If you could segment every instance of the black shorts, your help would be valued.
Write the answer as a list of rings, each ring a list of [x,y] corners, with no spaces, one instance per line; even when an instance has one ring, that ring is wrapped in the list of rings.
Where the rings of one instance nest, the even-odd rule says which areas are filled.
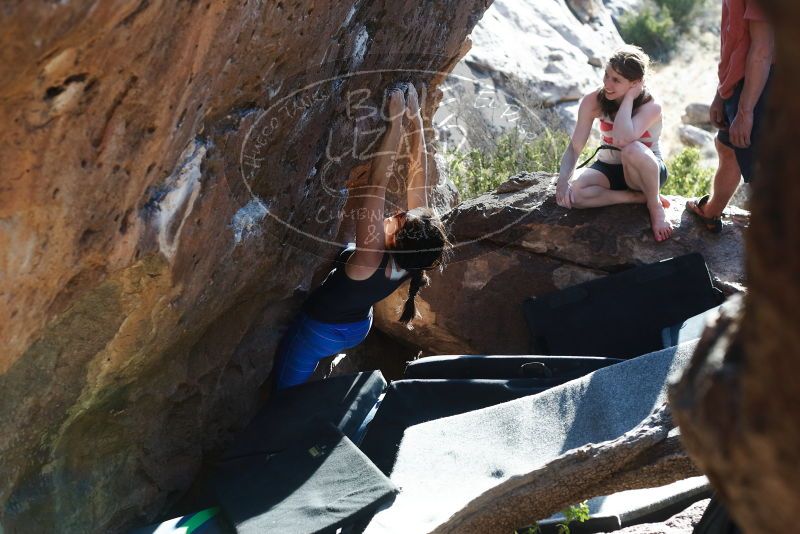
[[[756,152],[762,123],[768,98],[772,75],[772,70],[753,112],[753,125],[751,133],[751,146],[744,148],[736,147],[731,143],[728,130],[719,130],[717,137],[721,142],[735,151],[737,161],[744,182],[750,183],[755,173]],[[731,97],[723,101],[723,109],[726,123],[730,125],[735,118],[738,111],[739,101],[745,80],[741,80],[736,86]]]
[[[609,181],[611,190],[625,190],[629,189],[624,177],[623,164],[611,164],[597,160],[589,167],[598,171],[605,175]],[[661,189],[667,180],[668,174],[667,167],[661,159],[657,158],[659,169],[659,189]]]

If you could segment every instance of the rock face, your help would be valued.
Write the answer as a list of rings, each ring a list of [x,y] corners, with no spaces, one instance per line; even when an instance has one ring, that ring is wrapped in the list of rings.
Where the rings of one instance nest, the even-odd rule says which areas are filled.
[[[720,235],[712,236],[702,229],[688,212],[684,212],[684,199],[674,196],[668,214],[677,228],[672,238],[663,243],[655,243],[645,206],[617,206],[586,210],[567,210],[555,204],[555,177],[544,174],[521,174],[501,185],[498,191],[463,203],[446,217],[456,244],[453,257],[443,274],[431,275],[431,286],[423,290],[416,299],[422,317],[415,320],[413,330],[408,330],[396,321],[398,309],[406,297],[407,289],[403,287],[376,307],[375,324],[383,331],[434,354],[523,354],[528,352],[528,334],[521,310],[523,299],[566,287],[638,264],[652,262],[701,250],[711,273],[723,291],[731,292],[741,288],[744,281],[743,252],[743,230],[750,220],[747,212],[732,207]]]
[[[708,151],[714,151],[714,136],[710,133],[700,128],[686,124],[679,127],[679,137],[684,144],[691,147],[696,147]]]
[[[576,1],[538,2],[534,0],[517,1],[499,0],[494,2],[472,34],[473,46],[462,61],[473,70],[493,72],[498,79],[502,76],[516,79],[526,84],[540,102],[550,104],[579,99],[588,89],[600,84],[598,73],[613,48],[622,43],[609,14],[598,1]]]
[[[434,4],[405,1],[159,2],[124,0],[112,4],[83,1],[50,4],[16,3],[0,10],[0,104],[2,177],[0,181],[0,365],[0,521],[5,532],[116,532],[148,520],[190,483],[203,452],[220,446],[253,409],[257,389],[270,371],[273,350],[287,319],[296,309],[316,267],[333,254],[348,170],[367,155],[372,133],[383,124],[377,113],[385,86],[399,79],[435,85],[466,51],[465,38],[488,5],[488,0]],[[428,113],[436,106],[433,97],[424,104]]]
[[[708,130],[712,130],[713,128],[709,118],[710,109],[710,105],[705,103],[692,103],[686,106],[684,115],[681,118],[683,123],[689,125]]]
[[[617,22],[627,13],[633,12],[641,7],[643,3],[642,0],[603,0],[603,4],[610,12],[615,21]]]
[[[457,145],[464,136],[472,146],[480,146],[486,131],[505,131],[517,127],[536,134],[544,125],[562,127],[569,130],[574,126],[578,98],[601,83],[604,62],[622,42],[608,10],[597,0],[556,0],[544,2],[536,0],[495,0],[471,35],[473,46],[448,79],[443,103],[436,115],[437,126],[443,137]]]

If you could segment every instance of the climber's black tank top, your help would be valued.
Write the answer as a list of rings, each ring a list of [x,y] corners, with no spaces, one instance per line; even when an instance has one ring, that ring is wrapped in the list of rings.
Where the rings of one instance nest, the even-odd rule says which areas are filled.
[[[390,256],[390,252],[385,252],[380,264],[372,276],[364,280],[353,280],[346,275],[345,264],[355,250],[355,245],[351,244],[340,253],[333,268],[323,282],[310,296],[303,307],[303,311],[313,319],[328,323],[346,323],[362,321],[369,317],[373,305],[393,293],[410,275],[406,275],[397,280],[386,278],[385,269]]]

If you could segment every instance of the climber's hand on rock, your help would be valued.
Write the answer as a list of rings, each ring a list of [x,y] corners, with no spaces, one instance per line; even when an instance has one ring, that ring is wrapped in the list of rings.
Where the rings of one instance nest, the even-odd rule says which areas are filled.
[[[388,94],[388,120],[393,122],[398,119],[402,118],[402,114],[404,113],[406,105],[404,95],[402,90],[396,88],[390,90]]]

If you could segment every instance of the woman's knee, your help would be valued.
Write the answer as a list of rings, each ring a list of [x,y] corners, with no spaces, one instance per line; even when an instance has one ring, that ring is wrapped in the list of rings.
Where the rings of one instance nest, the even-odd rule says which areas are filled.
[[[650,149],[639,142],[635,142],[628,145],[622,149],[622,158],[623,164],[627,167],[633,167],[639,171],[648,174],[652,172],[658,172],[659,168],[657,159]]]
[[[575,184],[570,190],[570,199],[572,207],[577,208],[581,208],[585,207],[585,201],[590,197],[587,193],[585,184]]]
[[[621,156],[624,162],[633,162],[641,160],[648,157],[647,153],[649,150],[645,145],[638,141],[635,141],[621,148]]]

